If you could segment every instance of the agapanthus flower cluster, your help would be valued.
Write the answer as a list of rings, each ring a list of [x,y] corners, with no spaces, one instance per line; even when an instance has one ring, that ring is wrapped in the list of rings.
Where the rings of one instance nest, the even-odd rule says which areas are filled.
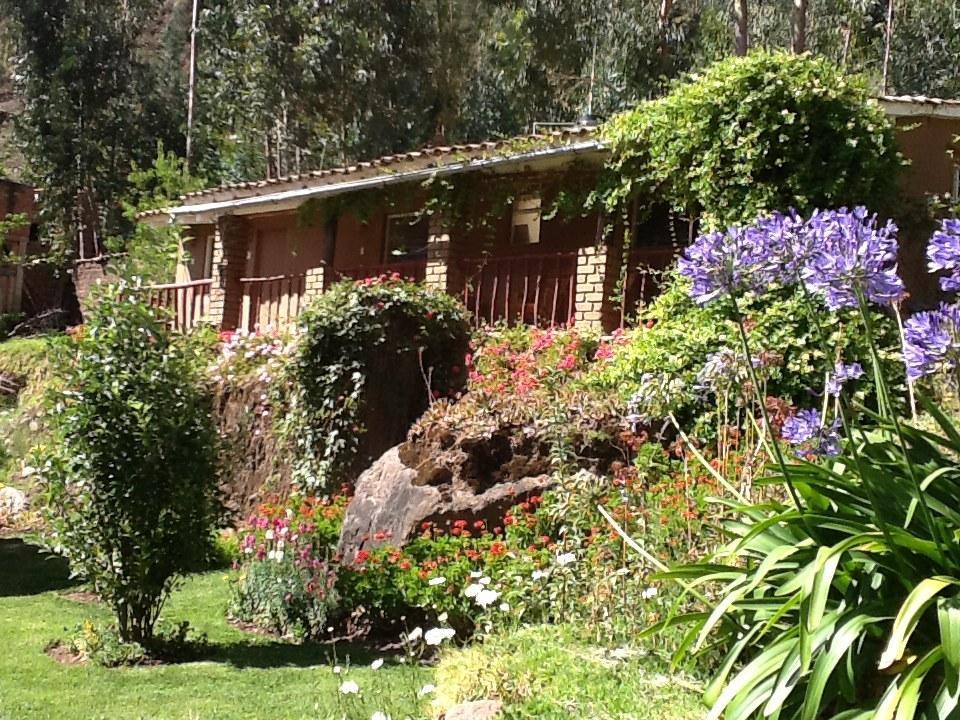
[[[713,232],[700,235],[678,261],[679,272],[693,281],[691,296],[698,305],[706,305],[723,295],[740,293],[750,290],[762,290],[769,284],[772,265],[767,233],[753,232],[750,228],[734,226],[723,232]]]
[[[826,391],[830,396],[839,397],[844,385],[849,382],[858,379],[863,376],[864,372],[861,364],[857,362],[846,364],[842,362],[837,362],[834,369],[830,374],[826,383]]]
[[[903,352],[908,378],[912,380],[941,371],[951,371],[956,369],[960,360],[960,307],[955,305],[941,304],[937,310],[916,313],[907,319],[904,325],[904,343]]]
[[[903,297],[904,287],[896,268],[898,246],[896,225],[889,221],[882,227],[878,227],[877,216],[869,214],[865,207],[857,207],[852,210],[844,208],[835,211],[815,212],[807,222],[807,231],[811,236],[810,255],[800,273],[805,284],[811,291],[822,296],[828,307],[834,310],[845,307],[857,307],[861,296],[869,302],[885,305],[898,301]]]
[[[820,414],[815,409],[801,409],[784,421],[781,435],[784,440],[793,445],[798,447],[798,455],[837,456],[840,452],[839,420],[835,420],[832,424],[827,426],[822,423]]]
[[[725,231],[703,234],[689,247],[679,262],[680,273],[692,281],[691,297],[701,306],[725,295],[736,295],[746,291],[761,292],[774,285],[788,286],[801,282],[813,293],[822,297],[829,308],[856,307],[861,296],[870,303],[887,304],[901,300],[905,289],[897,273],[897,227],[890,221],[880,228],[876,217],[863,207],[815,212],[805,222],[793,212],[787,215],[776,214],[761,218],[749,227],[736,226]]]
[[[945,291],[952,292],[960,290],[960,219],[952,218],[942,220],[941,228],[932,237],[927,249],[928,267],[932,273],[946,271],[950,273],[940,279],[941,288]]]

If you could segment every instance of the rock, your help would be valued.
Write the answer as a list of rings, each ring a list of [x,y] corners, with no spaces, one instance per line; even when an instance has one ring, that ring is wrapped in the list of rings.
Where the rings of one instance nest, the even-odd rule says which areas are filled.
[[[22,514],[26,510],[28,505],[26,496],[23,492],[12,487],[2,487],[0,490],[0,519],[4,519],[11,520]]]
[[[503,428],[486,436],[450,437],[416,437],[385,452],[357,481],[354,497],[347,509],[338,551],[346,562],[352,562],[360,550],[387,544],[399,547],[420,533],[424,522],[447,528],[456,520],[466,520],[469,524],[482,519],[490,529],[501,523],[504,515],[511,507],[550,488],[553,484],[548,446],[518,428]]]
[[[444,716],[444,720],[494,720],[500,715],[502,708],[502,702],[495,700],[482,700],[462,703],[451,708]]]

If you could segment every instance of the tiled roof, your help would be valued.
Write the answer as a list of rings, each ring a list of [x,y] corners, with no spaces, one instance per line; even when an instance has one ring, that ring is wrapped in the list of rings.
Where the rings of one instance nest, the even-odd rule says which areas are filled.
[[[434,166],[439,167],[450,161],[477,160],[501,154],[507,156],[528,151],[531,146],[553,147],[589,138],[595,134],[595,128],[576,127],[548,133],[515,137],[501,140],[443,146],[430,146],[414,151],[392,154],[346,166],[314,171],[265,180],[230,183],[186,194],[179,199],[187,206],[224,193],[236,193],[243,196],[263,194],[264,190],[271,193],[285,189],[289,186],[308,186],[319,180],[327,180],[354,175],[365,171],[369,174],[389,174],[404,169],[404,165],[415,164],[427,167]]]
[[[960,98],[939,98],[920,95],[903,95],[897,96],[889,95],[885,95],[878,98],[882,101],[888,102],[905,103],[925,105],[948,106],[960,106]]]

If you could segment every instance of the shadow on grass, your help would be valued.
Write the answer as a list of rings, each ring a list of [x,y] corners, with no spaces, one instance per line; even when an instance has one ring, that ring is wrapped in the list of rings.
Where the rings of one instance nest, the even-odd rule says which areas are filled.
[[[359,665],[368,664],[378,656],[370,648],[354,645],[333,647],[329,645],[308,643],[299,645],[279,642],[259,643],[240,642],[234,643],[215,643],[202,650],[202,660],[227,664],[240,669],[249,668],[262,668],[329,666],[336,663],[343,664]]]
[[[79,583],[69,577],[69,565],[65,559],[47,552],[38,546],[26,542],[19,538],[0,538],[0,597],[28,596],[55,590],[63,590]]]

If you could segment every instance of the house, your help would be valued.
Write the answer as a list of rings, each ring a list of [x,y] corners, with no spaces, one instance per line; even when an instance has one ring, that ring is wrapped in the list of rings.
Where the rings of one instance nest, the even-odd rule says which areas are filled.
[[[16,224],[0,237],[0,314],[19,314],[24,308],[23,300],[25,283],[24,263],[21,261],[29,254],[31,241],[36,241],[36,226],[31,222],[34,216],[35,196],[33,188],[7,178],[0,178],[0,222],[11,222],[14,217],[22,216],[26,218],[24,222]]]
[[[149,223],[175,222],[185,227],[184,255],[174,283],[156,287],[154,301],[176,309],[177,326],[188,327],[202,318],[223,329],[252,329],[290,325],[303,308],[332,282],[395,273],[460,296],[478,323],[501,321],[545,325],[573,323],[607,329],[624,324],[636,307],[656,293],[659,278],[694,232],[692,224],[662,208],[649,216],[628,218],[631,233],[597,214],[553,214],[549,212],[559,194],[598,175],[608,151],[592,128],[574,127],[547,134],[494,142],[427,148],[342,167],[275,179],[226,185],[188,194],[179,206],[142,216]],[[915,196],[958,192],[957,165],[947,153],[960,131],[960,101],[891,96],[880,101],[896,122],[902,151],[913,162],[904,179],[903,192]],[[431,212],[425,181],[456,194],[442,212]]]

